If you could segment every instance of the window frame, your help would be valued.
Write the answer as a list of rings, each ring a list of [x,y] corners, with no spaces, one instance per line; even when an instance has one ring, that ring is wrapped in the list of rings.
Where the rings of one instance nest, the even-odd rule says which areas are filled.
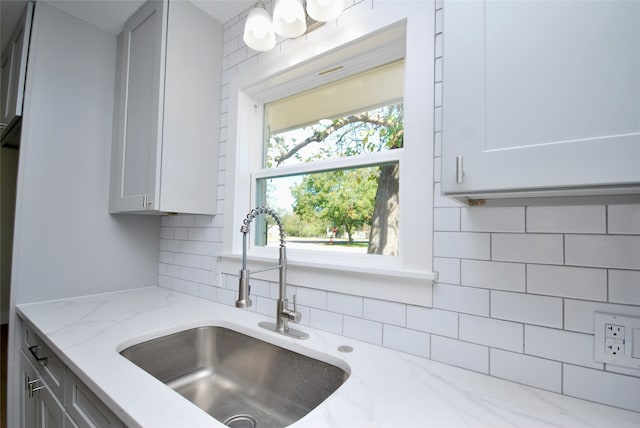
[[[264,175],[262,160],[264,104],[307,89],[399,59],[405,58],[404,148],[375,154],[375,164],[385,157],[400,162],[400,247],[398,256],[356,255],[308,250],[288,251],[288,284],[432,307],[432,282],[437,276],[432,270],[433,256],[433,65],[433,43],[423,43],[434,38],[434,30],[426,24],[434,22],[433,2],[381,2],[371,8],[359,6],[347,9],[336,26],[324,26],[303,38],[282,42],[287,48],[260,54],[255,64],[249,64],[231,77],[229,84],[227,158],[224,209],[225,224],[222,251],[216,255],[221,258],[221,272],[237,276],[242,252],[240,224],[255,202],[255,180]],[[251,248],[248,254],[249,270],[272,265],[277,258],[277,250],[273,248]],[[327,164],[339,167],[360,163],[370,165],[369,155],[320,162],[319,168],[325,169]],[[256,273],[255,278],[277,281],[277,271]],[[339,63],[345,68],[318,77],[321,71],[333,68]],[[278,167],[278,176],[285,175],[290,167]],[[421,243],[411,237],[422,236]]]

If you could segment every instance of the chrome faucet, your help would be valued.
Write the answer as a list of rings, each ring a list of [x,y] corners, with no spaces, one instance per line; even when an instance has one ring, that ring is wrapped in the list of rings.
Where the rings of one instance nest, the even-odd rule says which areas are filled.
[[[260,322],[259,326],[282,334],[300,339],[306,339],[310,336],[306,333],[289,327],[288,322],[299,323],[301,319],[301,314],[297,311],[296,296],[293,296],[293,309],[288,309],[288,299],[286,299],[286,270],[287,266],[286,253],[286,237],[282,221],[275,211],[268,207],[259,207],[251,210],[243,221],[241,228],[243,236],[242,268],[240,272],[238,298],[236,301],[236,307],[242,308],[246,308],[251,306],[249,281],[250,273],[256,273],[275,269],[279,269],[279,297],[277,302],[276,319],[276,323],[266,322]],[[279,228],[280,239],[279,258],[279,265],[273,266],[251,271],[247,270],[247,240],[250,229],[250,224],[258,214],[268,214],[274,219]]]

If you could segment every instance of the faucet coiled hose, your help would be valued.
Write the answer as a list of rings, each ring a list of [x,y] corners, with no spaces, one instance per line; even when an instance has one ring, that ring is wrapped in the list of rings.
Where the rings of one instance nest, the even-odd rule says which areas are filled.
[[[271,216],[275,221],[279,227],[280,245],[283,248],[286,244],[286,235],[284,231],[284,226],[282,220],[276,212],[276,211],[269,207],[265,206],[261,206],[253,209],[248,213],[246,217],[243,221],[243,225],[241,227],[241,231],[244,235],[249,232],[250,224],[258,215],[262,214],[266,214]]]

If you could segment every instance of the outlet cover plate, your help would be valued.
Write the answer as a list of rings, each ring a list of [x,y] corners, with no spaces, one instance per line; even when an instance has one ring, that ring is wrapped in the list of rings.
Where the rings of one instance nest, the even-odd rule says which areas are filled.
[[[634,333],[640,329],[640,317],[634,317],[608,313],[594,312],[594,360],[605,363],[628,368],[640,369],[640,358],[634,357],[635,351],[640,345],[634,342],[638,340],[638,334]],[[607,351],[606,341],[608,337],[611,340],[622,341],[621,352],[615,354]],[[612,333],[606,329],[608,325],[618,326],[623,328],[618,331],[623,334],[612,340]]]

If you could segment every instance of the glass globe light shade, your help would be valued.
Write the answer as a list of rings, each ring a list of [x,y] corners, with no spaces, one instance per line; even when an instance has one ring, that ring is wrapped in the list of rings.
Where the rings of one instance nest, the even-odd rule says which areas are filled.
[[[342,14],[344,7],[344,0],[307,0],[307,12],[311,18],[316,21],[325,22],[332,21]]]
[[[295,38],[304,34],[306,30],[306,18],[302,0],[276,0],[273,13],[274,13],[273,22],[275,32],[281,36],[288,38]]]
[[[252,49],[258,51],[267,51],[273,48],[276,42],[274,30],[270,15],[266,10],[263,3],[258,3],[250,12],[245,23],[243,38],[246,45]]]

